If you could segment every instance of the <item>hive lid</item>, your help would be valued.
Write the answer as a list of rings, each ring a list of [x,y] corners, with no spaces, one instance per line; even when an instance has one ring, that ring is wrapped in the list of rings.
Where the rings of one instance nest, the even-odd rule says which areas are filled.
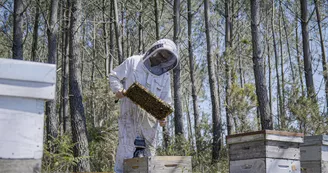
[[[263,131],[258,131],[246,133],[231,135],[227,136],[227,144],[231,144],[248,142],[255,141],[267,140],[276,141],[292,142],[299,143],[303,143],[304,139],[304,134],[302,133],[288,132],[284,131],[268,130],[261,130]]]

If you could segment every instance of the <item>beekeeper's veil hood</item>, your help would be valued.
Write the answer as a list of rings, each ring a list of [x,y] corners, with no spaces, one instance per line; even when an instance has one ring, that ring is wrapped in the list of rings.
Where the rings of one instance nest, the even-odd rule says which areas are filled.
[[[162,39],[160,40],[159,40],[150,47],[150,48],[145,54],[143,58],[143,62],[146,68],[152,73],[156,75],[160,75],[165,73],[173,69],[178,65],[179,61],[179,59],[176,44],[172,41],[168,39]],[[153,65],[151,59],[157,56],[157,54],[162,53],[163,53],[164,51],[166,55],[170,55],[168,56],[165,62],[160,62],[159,64]]]

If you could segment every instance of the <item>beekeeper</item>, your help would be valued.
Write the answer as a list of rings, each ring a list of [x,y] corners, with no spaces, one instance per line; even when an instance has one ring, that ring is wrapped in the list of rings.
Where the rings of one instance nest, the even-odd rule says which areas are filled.
[[[119,173],[123,172],[123,159],[132,158],[136,150],[136,145],[143,145],[145,142],[145,149],[143,154],[146,156],[151,156],[155,154],[157,131],[158,123],[162,126],[166,125],[166,120],[157,120],[136,105],[130,100],[123,95],[124,91],[128,89],[134,82],[138,82],[154,94],[170,105],[171,103],[171,95],[170,76],[169,71],[175,68],[179,62],[178,52],[174,42],[168,39],[162,39],[155,42],[144,55],[136,55],[128,58],[120,65],[111,71],[110,76],[109,75],[110,86],[117,98],[121,100],[120,116],[118,121],[119,127],[119,142],[116,155],[115,172]]]

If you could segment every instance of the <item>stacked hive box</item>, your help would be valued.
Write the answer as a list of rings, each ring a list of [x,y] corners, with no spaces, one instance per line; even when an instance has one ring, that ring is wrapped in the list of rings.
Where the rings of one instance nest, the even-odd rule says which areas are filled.
[[[261,131],[227,136],[227,142],[229,149],[230,173],[301,173],[300,162],[300,143],[303,143],[303,133],[296,133],[267,130]]]
[[[55,98],[56,66],[51,64],[47,64],[16,60],[8,59],[0,59],[0,172],[9,173],[28,173],[41,172],[41,160],[43,152],[43,138],[44,116],[44,101]]]
[[[190,156],[153,156],[151,157],[133,158],[124,160],[124,173],[192,173],[191,158]]]
[[[327,173],[328,171],[328,136],[326,135],[320,135],[316,136],[306,136],[304,139],[304,143],[300,145],[301,155],[301,161],[302,173]]]

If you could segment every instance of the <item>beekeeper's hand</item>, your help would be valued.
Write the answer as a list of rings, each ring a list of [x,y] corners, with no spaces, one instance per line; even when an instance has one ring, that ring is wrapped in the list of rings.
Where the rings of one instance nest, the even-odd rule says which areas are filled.
[[[166,124],[166,119],[161,119],[163,120],[159,120],[159,123],[161,127],[164,127]]]
[[[116,91],[115,95],[117,99],[120,99],[124,97],[124,90],[121,90],[117,92]]]

